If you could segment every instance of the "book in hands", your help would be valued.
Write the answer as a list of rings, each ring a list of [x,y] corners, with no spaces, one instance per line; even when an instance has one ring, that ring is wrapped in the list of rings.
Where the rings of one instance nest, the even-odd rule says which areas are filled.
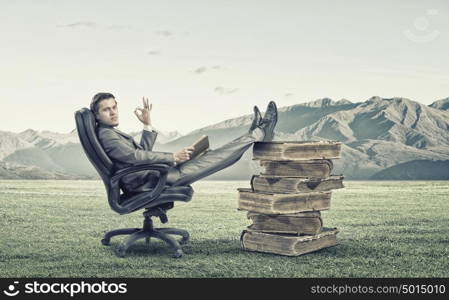
[[[190,154],[190,159],[192,159],[199,156],[204,153],[209,149],[209,140],[207,135],[202,135],[198,140],[193,143],[190,147],[193,147],[194,149],[191,155]]]

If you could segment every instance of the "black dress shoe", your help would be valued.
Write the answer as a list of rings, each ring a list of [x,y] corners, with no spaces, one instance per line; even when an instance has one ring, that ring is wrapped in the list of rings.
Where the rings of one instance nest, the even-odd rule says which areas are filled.
[[[277,109],[276,105],[274,101],[270,101],[268,105],[267,109],[259,127],[263,130],[265,134],[264,135],[263,141],[267,142],[268,141],[272,141],[274,136],[274,129],[276,125],[278,117],[277,114]]]
[[[254,106],[254,114],[253,121],[249,129],[249,132],[253,131],[254,129],[258,127],[262,119],[262,116],[260,111],[257,106]]]

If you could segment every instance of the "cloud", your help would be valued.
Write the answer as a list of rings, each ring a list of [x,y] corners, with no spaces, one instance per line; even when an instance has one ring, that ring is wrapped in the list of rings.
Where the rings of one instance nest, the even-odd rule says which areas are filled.
[[[161,53],[158,51],[149,51],[148,54],[151,55],[158,55]]]
[[[204,73],[207,69],[207,68],[203,66],[201,67],[200,67],[193,71],[195,73],[199,74]]]
[[[194,73],[199,74],[206,72],[208,69],[219,70],[224,69],[220,66],[218,65],[214,65],[216,66],[210,67],[202,66],[193,71]]]
[[[225,95],[234,93],[238,91],[240,89],[236,88],[225,88],[221,86],[219,86],[214,89],[215,92],[221,95]]]
[[[98,24],[93,22],[87,21],[80,21],[82,22],[77,22],[64,25],[59,25],[58,27],[76,28],[94,28],[98,27]]]
[[[165,30],[158,30],[160,31],[155,31],[155,34],[163,36],[167,36],[165,37],[173,35],[173,33],[169,31]]]
[[[93,22],[87,21],[79,21],[81,22],[77,22],[63,25],[59,25],[56,27],[69,28],[73,28],[71,29],[80,28],[87,28],[91,29],[98,28],[106,30],[128,30],[132,29],[128,26],[120,25],[104,25]]]

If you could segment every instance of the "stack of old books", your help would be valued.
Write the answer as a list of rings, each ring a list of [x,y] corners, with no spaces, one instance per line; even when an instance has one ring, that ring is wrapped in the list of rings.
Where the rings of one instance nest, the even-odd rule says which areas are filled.
[[[246,250],[272,253],[293,256],[311,252],[338,244],[336,237],[338,228],[324,228],[320,211],[329,209],[332,190],[343,187],[343,175],[331,175],[333,164],[331,159],[340,158],[341,143],[330,141],[306,142],[279,142],[259,142],[254,144],[253,153],[253,159],[260,161],[262,172],[258,175],[254,175],[251,180],[251,188],[239,188],[239,209],[248,211],[248,217],[253,223],[242,232],[241,241],[242,248]]]

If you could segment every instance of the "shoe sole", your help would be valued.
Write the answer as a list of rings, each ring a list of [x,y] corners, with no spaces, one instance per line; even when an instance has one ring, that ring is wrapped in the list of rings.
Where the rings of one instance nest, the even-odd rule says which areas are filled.
[[[254,106],[254,118],[249,130],[250,132],[256,128],[258,128],[257,127],[262,119],[262,117],[260,111],[257,106]],[[255,120],[260,119],[257,121]]]
[[[276,112],[275,117],[269,126],[266,129],[268,130],[265,132],[269,132],[271,134],[268,136],[264,137],[263,141],[272,141],[274,136],[274,129],[277,123],[278,117],[277,107],[274,101],[270,101],[269,105],[274,106],[274,111]]]

